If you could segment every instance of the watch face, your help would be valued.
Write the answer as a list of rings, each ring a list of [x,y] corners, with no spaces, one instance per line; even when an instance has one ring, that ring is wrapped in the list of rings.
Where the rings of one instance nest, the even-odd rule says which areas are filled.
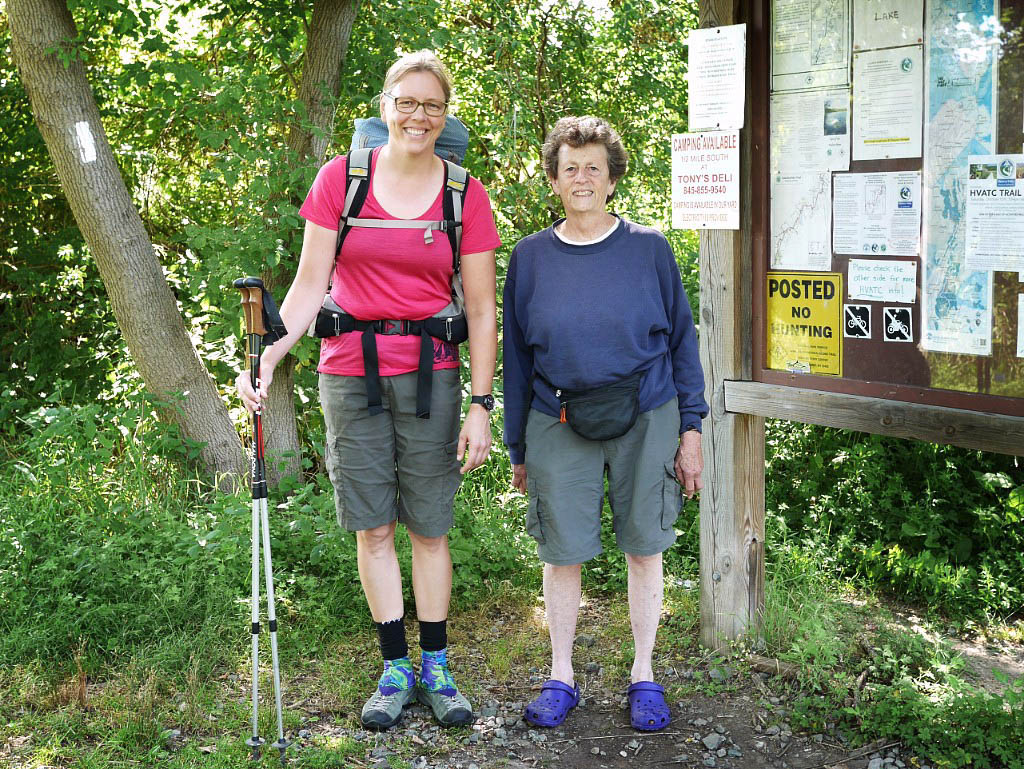
[[[489,411],[493,410],[495,403],[493,396],[494,395],[488,394],[483,397],[483,404],[486,410]]]

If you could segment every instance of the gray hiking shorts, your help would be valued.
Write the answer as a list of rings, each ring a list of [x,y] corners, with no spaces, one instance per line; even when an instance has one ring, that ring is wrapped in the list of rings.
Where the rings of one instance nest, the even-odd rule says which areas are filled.
[[[440,537],[449,531],[453,522],[453,501],[461,479],[456,453],[461,409],[461,390],[458,368],[434,370],[429,419],[419,419],[415,412],[417,372],[380,377],[383,413],[369,415],[364,377],[320,374],[319,385],[326,426],[325,460],[333,487],[338,523],[348,531],[357,531],[378,527],[398,520],[412,532],[423,537]]]
[[[639,415],[633,427],[622,437],[606,441],[586,441],[557,419],[531,408],[526,429],[526,464],[529,499],[526,530],[537,541],[539,558],[546,563],[562,566],[583,563],[602,552],[600,533],[606,470],[616,543],[623,552],[634,555],[654,555],[667,549],[675,542],[674,524],[682,507],[682,490],[674,475],[674,459],[679,443],[680,420],[676,399]]]

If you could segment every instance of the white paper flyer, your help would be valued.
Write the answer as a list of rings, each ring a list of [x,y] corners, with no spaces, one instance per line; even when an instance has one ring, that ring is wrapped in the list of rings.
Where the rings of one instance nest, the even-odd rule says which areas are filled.
[[[917,256],[920,252],[921,202],[921,173],[917,171],[899,172],[836,174],[834,178],[833,219],[833,251],[838,254],[888,256]]]

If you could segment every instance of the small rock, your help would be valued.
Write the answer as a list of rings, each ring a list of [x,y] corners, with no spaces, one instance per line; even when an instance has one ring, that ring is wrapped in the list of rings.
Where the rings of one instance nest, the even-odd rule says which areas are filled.
[[[682,753],[674,756],[672,760],[676,763],[689,763],[690,760],[688,754]]]
[[[696,582],[692,580],[687,579],[682,581],[682,587],[687,590],[691,590],[697,587]]]
[[[708,756],[703,758],[703,765],[707,767],[716,767],[716,759],[712,756]]]
[[[311,731],[307,729],[300,729],[297,736],[301,739],[311,739],[312,735]]]
[[[823,735],[819,733],[815,733],[817,734],[813,734],[811,738],[813,742],[820,744],[823,740]]]
[[[882,769],[884,761],[880,758],[872,758],[868,765],[868,769]]]
[[[494,737],[500,739],[505,739],[507,736],[507,732],[504,728],[500,728],[495,729],[494,733]]]
[[[411,769],[426,769],[428,762],[426,756],[419,756],[414,760],[410,764]]]
[[[724,748],[720,748],[716,751],[716,755],[720,758],[724,758],[727,754],[727,750]]]
[[[719,734],[724,735],[726,732],[725,728],[721,725],[719,724],[714,727],[715,731]]]
[[[593,755],[599,755],[601,751],[600,752],[600,748],[595,746],[591,748],[590,753]]]
[[[763,741],[759,740],[754,742],[754,746],[756,750],[764,750],[767,744]]]
[[[494,718],[497,714],[497,708],[490,705],[486,705],[480,709],[478,716],[485,719],[488,718]]]
[[[702,727],[708,725],[708,720],[701,718],[697,718],[691,722],[694,726],[698,727]]]
[[[641,744],[638,740],[634,739],[628,742],[626,746],[629,750],[635,750],[639,748]]]
[[[719,748],[719,746],[726,740],[723,736],[714,732],[712,732],[702,738],[702,742],[708,750],[713,751]]]
[[[628,753],[624,750],[620,751],[619,750],[619,755],[624,758],[626,758],[628,757]]]
[[[722,682],[726,679],[726,675],[721,669],[717,668],[713,668],[709,673],[709,678],[713,681],[718,682]]]
[[[594,646],[595,642],[595,638],[592,634],[582,633],[577,636],[575,640],[576,644],[585,647],[590,647]]]
[[[775,706],[779,705],[782,701],[777,697],[773,696],[769,698],[769,702],[773,705]]]
[[[186,702],[183,701],[178,704],[178,709],[181,713],[186,711],[188,706]]]
[[[473,732],[468,739],[470,744],[477,744],[480,740],[480,732]]]
[[[774,736],[779,734],[781,730],[778,725],[772,725],[765,731],[766,735],[770,736]]]
[[[390,752],[386,746],[377,746],[371,750],[370,754],[371,758],[385,758]],[[422,741],[419,742],[422,744]]]
[[[727,752],[727,756],[736,758],[744,756],[742,752],[739,748],[735,747],[730,747]]]
[[[600,665],[596,662],[590,661],[585,664],[584,668],[585,672],[595,674],[600,672]]]
[[[467,769],[479,769],[479,766],[475,763],[471,762],[468,766]]]

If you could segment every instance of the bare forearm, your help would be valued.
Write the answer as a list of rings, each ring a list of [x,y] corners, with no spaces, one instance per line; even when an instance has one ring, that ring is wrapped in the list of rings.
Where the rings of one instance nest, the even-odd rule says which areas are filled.
[[[472,395],[484,395],[492,392],[496,359],[497,341],[495,311],[493,304],[489,311],[485,310],[466,316],[469,329],[469,354]]]

